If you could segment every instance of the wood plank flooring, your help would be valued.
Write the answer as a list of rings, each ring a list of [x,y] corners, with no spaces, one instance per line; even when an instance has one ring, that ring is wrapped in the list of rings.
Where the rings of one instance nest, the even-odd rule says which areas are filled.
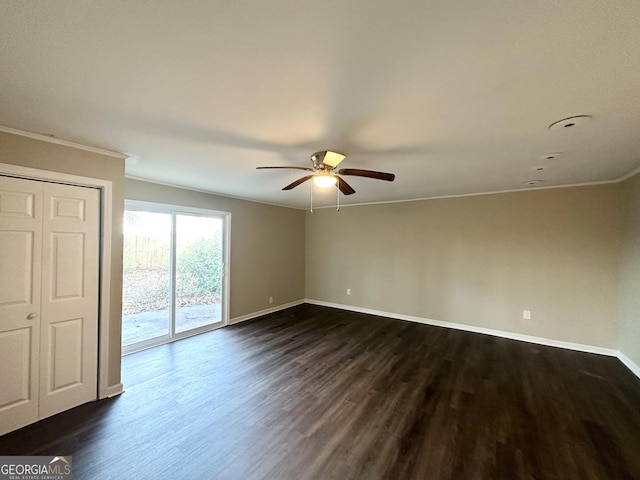
[[[301,305],[272,315],[124,357],[123,376],[126,391],[121,397],[85,405],[1,437],[0,455],[73,455],[74,479],[142,479],[515,479],[640,479],[640,382],[617,359],[310,305]]]

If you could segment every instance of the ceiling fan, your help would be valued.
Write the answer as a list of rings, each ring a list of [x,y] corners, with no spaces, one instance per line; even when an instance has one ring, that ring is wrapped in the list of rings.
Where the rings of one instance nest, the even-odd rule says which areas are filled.
[[[388,181],[392,181],[396,178],[394,174],[369,170],[359,169],[347,169],[334,170],[346,158],[344,155],[331,151],[320,151],[311,155],[312,167],[282,166],[274,166],[256,167],[256,169],[294,169],[314,172],[311,174],[303,177],[284,187],[282,190],[290,190],[307,181],[313,179],[314,184],[322,188],[328,188],[334,185],[345,195],[355,194],[355,190],[338,175],[348,175],[365,177]]]

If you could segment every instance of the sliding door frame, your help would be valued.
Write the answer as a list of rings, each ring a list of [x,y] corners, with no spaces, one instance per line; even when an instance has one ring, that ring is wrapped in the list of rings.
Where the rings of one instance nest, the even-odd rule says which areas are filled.
[[[171,232],[169,257],[170,269],[169,276],[170,287],[172,291],[169,305],[170,317],[169,333],[122,347],[122,356],[132,353],[223,327],[229,325],[230,271],[229,265],[230,255],[230,247],[231,213],[222,211],[153,202],[134,200],[125,200],[124,212],[133,210],[146,212],[171,214]],[[176,217],[181,214],[194,216],[215,217],[222,219],[222,244],[223,256],[221,306],[221,321],[199,327],[178,333],[175,332],[176,298],[175,292],[176,274],[176,260],[175,256],[176,236]]]

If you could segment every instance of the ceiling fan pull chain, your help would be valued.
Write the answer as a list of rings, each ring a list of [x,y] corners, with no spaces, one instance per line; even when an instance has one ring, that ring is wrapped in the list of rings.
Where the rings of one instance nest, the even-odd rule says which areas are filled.
[[[337,199],[337,209],[336,209],[339,213],[340,209],[340,191],[337,187],[336,189]]]
[[[313,213],[313,184],[311,181],[310,186],[310,212]]]

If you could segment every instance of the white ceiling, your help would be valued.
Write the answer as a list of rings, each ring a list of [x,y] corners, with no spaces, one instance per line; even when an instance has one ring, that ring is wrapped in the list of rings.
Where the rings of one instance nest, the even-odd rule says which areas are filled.
[[[407,0],[400,2],[371,0],[135,1],[1,0],[0,5],[0,121],[1,125],[133,155],[126,168],[129,176],[282,205],[308,207],[310,182],[286,193],[280,189],[305,173],[293,170],[255,170],[255,166],[276,165],[311,166],[310,154],[328,148],[348,155],[341,166],[394,172],[398,178],[392,183],[357,177],[344,177],[358,193],[341,199],[342,204],[376,202],[521,189],[524,181],[540,178],[542,187],[616,180],[640,167],[640,0],[486,0]],[[552,132],[546,127],[554,121],[580,113],[594,116],[586,125]],[[314,204],[334,204],[335,190],[314,193]],[[565,155],[550,162],[539,157],[558,150]]]

